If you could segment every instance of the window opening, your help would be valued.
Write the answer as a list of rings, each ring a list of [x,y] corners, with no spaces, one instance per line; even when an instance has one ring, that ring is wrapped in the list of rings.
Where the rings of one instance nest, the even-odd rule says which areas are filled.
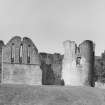
[[[14,63],[15,53],[15,48],[14,43],[12,43],[11,50],[11,63]]]
[[[30,52],[31,48],[29,44],[27,50],[27,63],[30,63]]]
[[[19,58],[19,62],[22,63],[23,51],[23,44],[21,44],[20,47],[20,51]]]
[[[81,57],[77,57],[76,61],[76,65],[80,65],[81,59]]]

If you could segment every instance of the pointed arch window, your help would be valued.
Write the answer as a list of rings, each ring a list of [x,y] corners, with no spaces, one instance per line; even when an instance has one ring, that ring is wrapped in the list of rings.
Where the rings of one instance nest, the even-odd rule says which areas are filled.
[[[78,47],[78,51],[80,54],[80,47]]]
[[[19,62],[22,63],[23,51],[23,44],[21,44],[20,47],[19,58]]]
[[[14,43],[12,43],[11,48],[11,63],[14,63],[15,57],[15,47]]]
[[[30,59],[31,47],[32,46],[28,45],[27,52],[27,63],[29,64],[30,63]]]
[[[75,44],[75,55],[77,52],[77,46]]]
[[[81,59],[81,57],[77,57],[76,61],[76,65],[80,65]]]

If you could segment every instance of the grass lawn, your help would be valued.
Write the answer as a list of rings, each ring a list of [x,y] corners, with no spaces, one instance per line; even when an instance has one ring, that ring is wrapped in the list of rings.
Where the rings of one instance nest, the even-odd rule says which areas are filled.
[[[52,85],[46,86],[37,86],[19,85],[3,84],[1,85],[0,86],[0,105],[105,105],[105,90],[98,89],[98,88],[85,87],[81,87],[63,86],[50,86]]]

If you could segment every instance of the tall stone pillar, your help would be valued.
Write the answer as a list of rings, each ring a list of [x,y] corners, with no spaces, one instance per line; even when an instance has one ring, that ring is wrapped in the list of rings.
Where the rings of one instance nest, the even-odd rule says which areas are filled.
[[[83,43],[81,43],[79,47],[80,49],[81,59],[82,57],[81,62],[82,67],[81,80],[82,84],[89,86],[94,86],[94,51],[95,53],[94,49],[94,45],[92,41],[88,40],[84,41]]]
[[[76,47],[77,49],[75,42],[74,41],[70,41],[68,40],[63,43],[65,51],[62,65],[62,79],[64,80],[64,84],[67,85],[72,85],[73,86],[80,85],[80,81],[78,80],[80,80],[79,73],[76,67],[76,59],[75,61],[76,53]]]

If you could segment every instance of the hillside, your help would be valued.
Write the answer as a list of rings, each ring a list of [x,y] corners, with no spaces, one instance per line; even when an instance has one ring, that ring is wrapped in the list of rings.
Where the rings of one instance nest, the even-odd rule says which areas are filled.
[[[73,87],[55,86],[36,86],[18,85],[0,85],[0,105],[105,105],[105,91],[96,88],[82,87]]]

